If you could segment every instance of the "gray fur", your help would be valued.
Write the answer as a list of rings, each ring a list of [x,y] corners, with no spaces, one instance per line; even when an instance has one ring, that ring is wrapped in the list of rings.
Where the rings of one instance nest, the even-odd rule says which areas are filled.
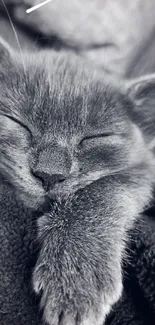
[[[26,54],[21,58],[18,54],[11,53],[8,47],[1,41],[0,51],[3,55],[0,64],[0,169],[2,174],[14,187],[16,197],[29,207],[37,208],[48,201],[50,205],[49,211],[38,220],[38,243],[41,249],[33,275],[33,286],[36,293],[42,292],[41,306],[44,310],[44,319],[51,325],[101,325],[115,302],[120,298],[122,290],[122,274],[121,267],[128,230],[133,226],[134,221],[151,200],[154,181],[154,158],[151,144],[155,134],[146,132],[155,120],[155,115],[152,109],[152,115],[145,120],[145,114],[141,115],[141,121],[137,123],[137,107],[140,115],[138,98],[134,83],[123,90],[120,85],[109,81],[104,73],[98,70],[92,71],[91,67],[75,55],[63,53],[59,54],[51,51],[43,51],[37,54]],[[143,114],[145,109],[145,90],[141,99],[141,109]],[[152,108],[153,102],[152,95],[150,106],[147,100],[147,109]]]

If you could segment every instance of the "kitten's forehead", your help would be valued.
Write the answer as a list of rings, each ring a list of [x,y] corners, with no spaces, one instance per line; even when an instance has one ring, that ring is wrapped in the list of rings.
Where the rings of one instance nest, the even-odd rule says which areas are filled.
[[[64,135],[71,136],[77,133],[84,133],[90,129],[94,130],[105,127],[110,128],[117,124],[118,127],[126,123],[127,118],[126,109],[127,104],[125,98],[112,85],[108,83],[104,74],[103,75],[97,70],[90,71],[90,67],[75,56],[63,54],[59,56],[57,53],[52,55],[45,51],[42,55],[38,55],[38,59],[32,57],[27,66],[26,77],[19,67],[16,72],[14,70],[12,81],[9,88],[7,97],[10,97],[10,103],[9,107],[12,111],[12,114],[16,114],[28,124],[28,126],[42,133],[52,132]]]
[[[129,103],[125,97],[120,92],[116,84],[112,84],[108,79],[104,72],[94,69],[90,70],[90,66],[73,55],[69,56],[65,55],[54,57],[54,59],[49,66],[49,62],[45,60],[44,72],[42,71],[43,78],[37,78],[40,83],[39,87],[42,91],[41,98],[44,99],[44,108],[58,121],[70,121],[70,125],[79,123],[81,126],[81,121],[85,122],[87,125],[91,124],[98,127],[106,118],[106,123],[110,122],[111,123],[125,118],[126,114],[126,108]],[[42,105],[39,106],[42,110]],[[34,84],[35,82],[35,76],[34,78]]]

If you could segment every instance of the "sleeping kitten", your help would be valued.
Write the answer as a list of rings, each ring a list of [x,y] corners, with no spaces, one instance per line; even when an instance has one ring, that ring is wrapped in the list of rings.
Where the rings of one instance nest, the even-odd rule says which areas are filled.
[[[73,54],[57,53],[50,51],[43,51],[38,53],[21,55],[13,52],[5,42],[0,39],[0,172],[13,186],[18,200],[22,200],[25,205],[37,209],[48,202],[50,206],[49,211],[38,220],[38,242],[40,246],[40,254],[33,275],[33,286],[36,293],[42,293],[41,306],[44,311],[44,320],[51,325],[100,325],[104,323],[106,316],[115,302],[121,297],[122,287],[122,275],[121,266],[128,230],[132,227],[135,220],[151,199],[155,173],[153,152],[155,131],[155,114],[154,110],[155,98],[155,76],[150,77],[131,83],[122,85],[111,82],[104,73],[97,70],[93,71],[90,65]]]

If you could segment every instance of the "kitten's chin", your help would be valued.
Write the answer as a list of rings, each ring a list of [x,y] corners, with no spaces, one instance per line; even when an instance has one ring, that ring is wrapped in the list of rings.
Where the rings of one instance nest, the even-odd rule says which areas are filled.
[[[73,195],[79,190],[85,186],[80,186],[80,184],[76,184],[76,186],[71,185],[73,184],[65,183],[65,184],[61,186],[57,185],[50,191],[47,194],[47,199],[55,201],[66,201],[68,198],[69,197]]]
[[[73,195],[80,190],[91,184],[94,181],[96,181],[96,179],[92,180],[92,179],[90,180],[88,176],[84,178],[83,176],[78,176],[80,177],[71,177],[64,181],[63,183],[57,184],[47,193],[47,197],[53,200],[66,200],[69,196]]]

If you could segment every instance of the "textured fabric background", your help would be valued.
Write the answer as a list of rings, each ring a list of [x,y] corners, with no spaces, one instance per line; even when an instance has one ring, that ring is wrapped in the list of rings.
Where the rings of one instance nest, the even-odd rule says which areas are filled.
[[[25,12],[26,8],[30,7],[42,1],[43,0],[13,0],[20,4],[23,3],[23,6],[19,5],[15,12],[15,16],[22,22],[23,22],[44,34],[44,36],[49,37],[54,34],[68,45],[82,51],[82,54],[93,60],[95,63],[105,67],[109,70],[116,73],[124,75],[130,69],[132,69],[133,61],[137,60],[137,56],[141,56],[143,51],[148,47],[148,43],[155,33],[155,0],[64,0],[53,0],[41,8],[28,15]],[[145,67],[140,68],[145,71]]]

